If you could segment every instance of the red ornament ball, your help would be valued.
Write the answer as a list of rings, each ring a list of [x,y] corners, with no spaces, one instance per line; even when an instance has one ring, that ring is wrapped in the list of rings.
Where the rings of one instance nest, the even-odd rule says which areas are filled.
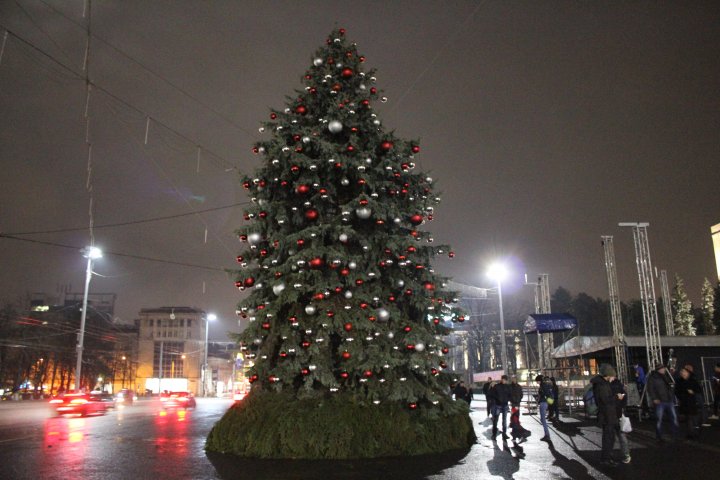
[[[305,184],[300,184],[296,189],[296,193],[301,194],[306,194],[310,192],[310,186]]]
[[[448,257],[450,258],[454,258],[455,256],[455,252],[451,251],[448,253]]]
[[[270,324],[269,322],[265,322],[261,324],[262,328],[266,330],[270,329]]]
[[[309,266],[312,268],[318,268],[322,267],[324,263],[322,259],[322,258],[317,257],[312,259],[309,262]]]
[[[345,331],[351,331],[353,327],[352,323],[348,322],[344,324],[344,327]]]
[[[351,354],[349,352],[345,351],[341,353],[342,358],[346,360],[351,358]]]
[[[254,285],[255,281],[256,280],[252,277],[249,277],[245,279],[243,283],[245,287],[251,287]]]
[[[381,144],[381,149],[385,151],[388,151],[392,149],[393,147],[393,143],[389,141],[383,141]]]
[[[307,108],[303,105],[298,105],[295,110],[296,113],[303,115],[307,113]]]
[[[309,209],[305,211],[305,218],[309,220],[315,220],[318,218],[319,214],[317,210],[315,209]]]
[[[410,402],[408,406],[409,408],[409,409],[413,410],[417,408],[417,404],[413,402],[411,404]]]
[[[354,74],[353,70],[349,68],[344,68],[341,72],[342,77],[345,78],[351,78]]]
[[[273,120],[277,118],[277,114],[275,113],[271,113],[270,116],[271,120],[272,118]]]
[[[371,370],[367,370],[364,372],[364,376],[367,378],[372,377],[373,373]]]
[[[340,373],[340,377],[344,379],[347,379],[349,376],[348,372],[344,372],[344,371]]]
[[[414,145],[411,147],[411,151],[414,153],[419,153],[420,151],[420,147],[416,145]]]
[[[421,224],[423,220],[423,216],[419,214],[415,214],[411,216],[409,220],[412,225],[417,225]]]

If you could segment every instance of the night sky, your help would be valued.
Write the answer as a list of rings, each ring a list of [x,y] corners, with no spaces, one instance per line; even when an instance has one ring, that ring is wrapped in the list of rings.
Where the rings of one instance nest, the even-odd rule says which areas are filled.
[[[558,286],[606,298],[607,290],[600,235],[615,235],[621,298],[639,297],[631,231],[617,227],[618,222],[648,221],[653,265],[685,278],[691,298],[697,301],[703,277],[716,278],[709,227],[720,221],[720,2],[487,2],[339,1],[316,2],[178,1],[104,1],[92,3],[92,32],[100,38],[91,42],[89,78],[117,99],[95,88],[90,99],[90,134],[93,145],[93,190],[96,225],[128,222],[224,206],[247,201],[236,172],[250,172],[261,161],[249,150],[270,107],[282,109],[330,31],[341,25],[367,59],[389,101],[376,107],[383,124],[404,138],[421,138],[420,166],[432,175],[444,199],[429,227],[438,242],[451,243],[458,256],[437,261],[436,270],[468,285],[491,286],[483,273],[491,259],[507,258],[515,271],[507,295],[531,295],[531,289],[520,286],[524,274],[549,273],[552,291]],[[87,159],[83,114],[85,106],[85,83],[10,35],[0,65],[0,231],[6,234],[86,227],[88,222]],[[240,247],[233,232],[242,222],[242,206],[161,221],[95,230],[96,245],[108,251],[211,268],[205,269],[112,255],[97,262],[90,292],[117,292],[116,316],[130,323],[142,307],[188,305],[219,313],[223,325],[211,328],[211,339],[238,328],[234,311],[239,294],[222,268],[233,268]],[[0,23],[82,75],[84,48],[83,0],[7,0],[0,3]],[[74,249],[0,238],[0,297],[5,303],[31,292],[56,293],[62,284],[82,292],[86,260]],[[70,232],[23,235],[25,239],[81,247],[90,242],[87,229]],[[194,141],[190,142],[152,121],[147,145],[143,144],[147,114]],[[198,174],[197,143],[203,146]]]

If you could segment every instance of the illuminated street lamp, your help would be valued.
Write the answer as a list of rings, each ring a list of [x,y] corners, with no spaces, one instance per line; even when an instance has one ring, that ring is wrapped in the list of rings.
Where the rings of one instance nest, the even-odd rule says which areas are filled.
[[[202,392],[203,396],[207,396],[207,378],[208,356],[208,344],[209,322],[214,321],[218,318],[214,313],[209,313],[206,317],[205,347],[204,352],[204,360],[202,372]]]
[[[488,268],[487,275],[490,279],[496,281],[499,301],[499,312],[501,336],[501,355],[502,369],[504,374],[508,373],[507,351],[505,334],[504,321],[501,284],[508,274],[506,267],[500,263],[494,263]]]
[[[80,385],[83,349],[88,297],[89,286],[92,274],[92,261],[103,257],[102,250],[93,246],[89,246],[82,249],[83,255],[88,259],[82,307],[80,329],[78,335],[76,350],[77,350],[77,357],[75,375],[76,391],[80,391]]]

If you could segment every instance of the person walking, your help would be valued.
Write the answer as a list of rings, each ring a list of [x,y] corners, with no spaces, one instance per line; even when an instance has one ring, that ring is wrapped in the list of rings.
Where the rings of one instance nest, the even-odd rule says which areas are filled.
[[[623,416],[625,407],[627,406],[627,394],[625,387],[619,379],[616,378],[610,382],[610,387],[612,392],[615,397],[616,407],[616,414],[619,420]],[[618,439],[622,455],[622,463],[630,463],[631,459],[629,447],[629,443],[627,439],[626,433],[622,431],[622,426],[618,421],[618,425],[615,430],[615,435]]]
[[[713,414],[710,418],[715,420],[719,418],[720,408],[720,363],[717,363],[714,368],[713,376],[710,378],[713,397]]]
[[[550,442],[550,433],[547,421],[548,406],[548,402],[553,403],[552,394],[552,386],[548,378],[542,375],[537,375],[534,381],[539,384],[537,398],[539,415],[544,431],[544,436],[539,440]]]
[[[511,385],[510,383],[511,391],[511,399],[510,397],[511,406],[518,408],[518,413],[524,394],[523,389],[521,385],[519,385],[518,381],[517,376],[513,375],[511,378]]]
[[[607,364],[602,364],[599,369],[599,374],[594,377],[590,380],[593,390],[593,394],[598,408],[597,417],[599,425],[602,427],[602,437],[601,464],[608,466],[616,466],[617,464],[612,457],[616,427],[619,427],[619,422],[616,411],[616,398],[613,394],[609,383],[616,377],[616,371],[612,366]]]
[[[643,390],[646,382],[646,376],[645,371],[639,362],[635,362],[633,366],[634,376],[638,392],[638,395],[642,395]]]
[[[548,420],[555,420],[559,421],[559,388],[554,377],[550,377],[550,381],[551,385],[553,402],[549,406],[549,411]]]
[[[697,438],[699,434],[698,417],[698,402],[697,397],[701,387],[697,381],[691,374],[690,370],[684,366],[680,371],[679,377],[676,383],[676,395],[678,399],[679,407],[679,413],[684,416],[688,430],[687,439]]]
[[[663,442],[662,435],[662,423],[664,415],[669,414],[671,421],[671,430],[674,439],[677,438],[679,427],[678,419],[674,404],[674,400],[673,387],[667,373],[667,368],[662,364],[658,364],[647,378],[647,391],[648,397],[654,405],[657,420],[656,427],[656,438],[659,442]]]
[[[486,400],[487,417],[490,417],[492,413],[492,405],[489,393],[493,385],[492,377],[489,377],[483,386],[482,390]]]
[[[469,403],[468,400],[468,390],[465,386],[464,381],[459,381],[453,390],[456,402],[458,400],[462,400]]]
[[[508,439],[507,430],[508,403],[511,401],[511,386],[507,383],[508,377],[507,375],[502,375],[500,382],[496,384],[491,390],[490,393],[494,400],[492,437],[495,438],[498,433],[497,423],[501,414],[502,416],[502,439]]]

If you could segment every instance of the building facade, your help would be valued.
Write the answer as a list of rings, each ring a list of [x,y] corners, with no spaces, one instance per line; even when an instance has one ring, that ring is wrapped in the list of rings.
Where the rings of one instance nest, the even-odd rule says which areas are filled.
[[[138,329],[138,363],[136,373],[136,382],[140,392],[156,394],[164,390],[187,390],[196,395],[202,395],[206,393],[203,388],[203,367],[205,360],[206,339],[208,322],[205,311],[192,307],[161,307],[142,309],[136,322]]]

